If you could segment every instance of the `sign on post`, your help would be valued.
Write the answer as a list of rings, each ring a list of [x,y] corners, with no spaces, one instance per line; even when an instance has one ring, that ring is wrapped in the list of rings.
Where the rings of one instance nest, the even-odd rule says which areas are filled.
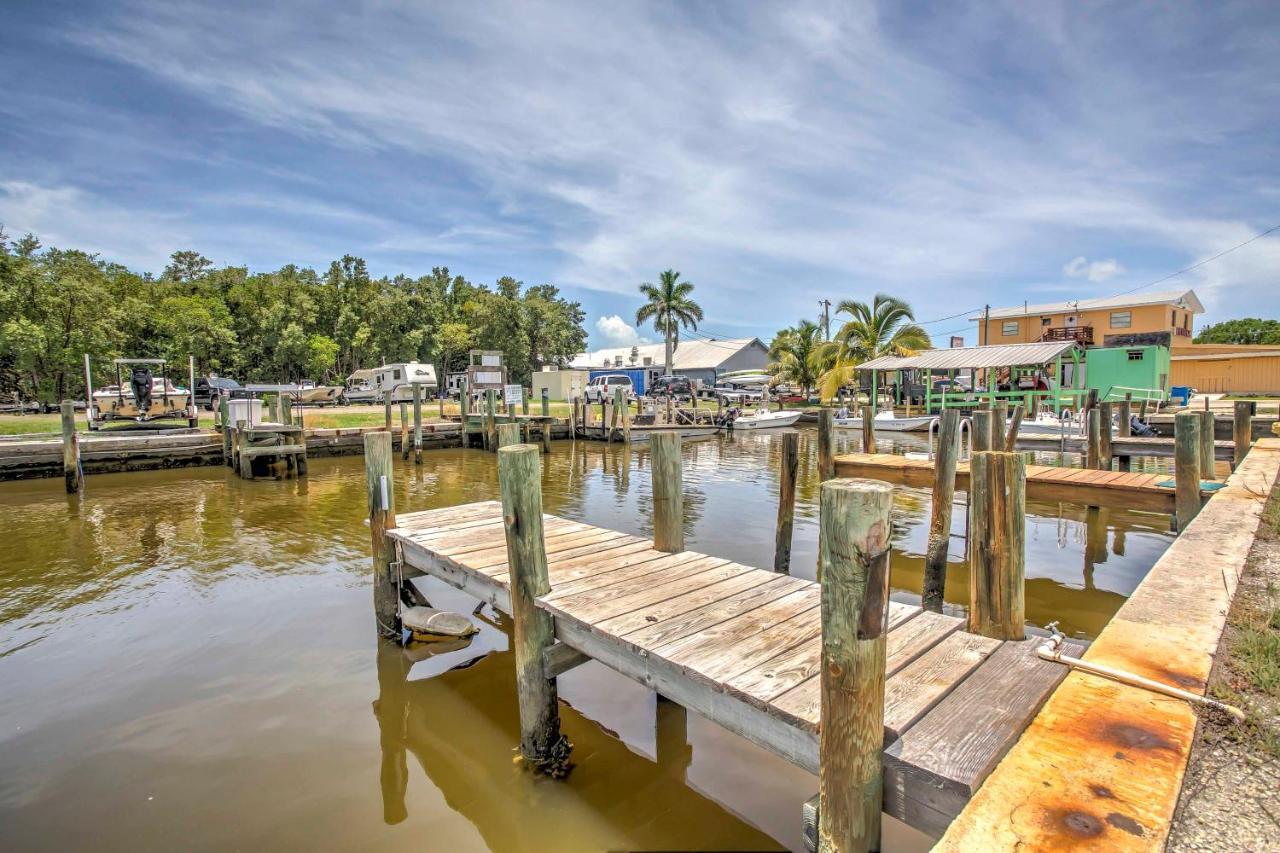
[[[518,384],[508,384],[504,386],[505,394],[505,401],[508,406],[521,404],[523,399],[523,387]]]

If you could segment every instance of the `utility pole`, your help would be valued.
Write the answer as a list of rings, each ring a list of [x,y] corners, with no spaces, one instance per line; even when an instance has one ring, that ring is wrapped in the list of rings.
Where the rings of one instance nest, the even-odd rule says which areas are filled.
[[[824,335],[824,340],[830,341],[830,327],[829,314],[830,300],[825,299],[817,301],[822,309],[822,324]]]

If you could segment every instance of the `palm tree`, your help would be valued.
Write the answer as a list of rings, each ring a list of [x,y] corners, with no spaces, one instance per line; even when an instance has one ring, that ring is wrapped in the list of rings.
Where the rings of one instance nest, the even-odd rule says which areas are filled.
[[[653,319],[654,329],[665,337],[665,374],[671,375],[673,351],[678,344],[679,328],[683,326],[696,329],[698,321],[703,320],[703,312],[700,306],[689,297],[695,286],[689,281],[679,281],[680,272],[669,269],[661,273],[658,285],[643,282],[638,289],[649,301],[636,311],[637,325]]]
[[[812,388],[816,387],[821,370],[821,363],[817,357],[822,345],[822,330],[818,324],[808,320],[801,320],[796,326],[784,329],[777,333],[770,345],[769,354],[774,361],[767,370],[775,377],[775,383],[784,382],[800,386],[806,398]]]
[[[845,299],[837,305],[836,313],[849,315],[850,319],[843,324],[832,340],[821,346],[814,360],[825,365],[820,380],[820,393],[825,400],[834,397],[839,388],[852,381],[856,367],[863,362],[888,355],[908,356],[932,347],[929,334],[915,322],[911,307],[905,301],[883,294],[876,294],[871,304]]]

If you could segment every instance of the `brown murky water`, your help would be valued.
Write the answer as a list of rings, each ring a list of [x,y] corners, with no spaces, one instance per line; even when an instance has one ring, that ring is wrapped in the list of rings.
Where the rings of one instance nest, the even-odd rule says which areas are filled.
[[[513,763],[518,736],[513,669],[502,625],[485,609],[479,635],[465,648],[432,647],[407,654],[374,638],[367,553],[362,458],[312,460],[307,480],[243,482],[220,468],[89,477],[84,501],[62,495],[60,479],[0,485],[0,849],[374,849],[531,851],[797,849],[801,803],[816,791],[816,779],[679,707],[656,703],[652,693],[593,662],[562,676],[563,722],[574,748],[575,769],[565,783],[534,779]],[[1036,503],[1028,507],[1028,615],[1037,625],[1058,618],[1069,633],[1093,637],[1171,541],[1166,516]],[[684,448],[688,547],[762,567],[771,564],[777,491],[775,435],[748,435],[690,443]],[[649,534],[648,452],[603,444],[559,442],[544,464],[547,511],[640,535]],[[405,512],[497,496],[494,457],[481,451],[428,452],[424,465],[397,468],[397,507]],[[928,493],[903,489],[896,500],[893,581],[899,599],[917,599],[929,508]],[[813,432],[803,430],[793,567],[811,578],[817,554]],[[958,512],[947,601],[957,609],[966,596],[962,513]],[[432,581],[426,591],[437,605],[469,613],[475,602]],[[900,827],[887,829],[888,846],[919,847],[922,839]]]

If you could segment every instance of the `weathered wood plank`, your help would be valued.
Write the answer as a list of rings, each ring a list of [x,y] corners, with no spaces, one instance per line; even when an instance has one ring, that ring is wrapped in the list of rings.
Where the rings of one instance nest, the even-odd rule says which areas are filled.
[[[957,631],[946,635],[942,640],[896,672],[887,682],[885,698],[885,725],[887,743],[896,739],[947,694],[1000,645],[1000,641],[963,632]]]
[[[711,628],[735,617],[805,588],[807,583],[801,579],[775,576],[759,584],[665,619],[659,620],[622,634],[624,639],[636,648],[654,648]],[[670,599],[672,606],[678,607],[683,604],[678,599]],[[660,601],[659,606],[668,603]]]

